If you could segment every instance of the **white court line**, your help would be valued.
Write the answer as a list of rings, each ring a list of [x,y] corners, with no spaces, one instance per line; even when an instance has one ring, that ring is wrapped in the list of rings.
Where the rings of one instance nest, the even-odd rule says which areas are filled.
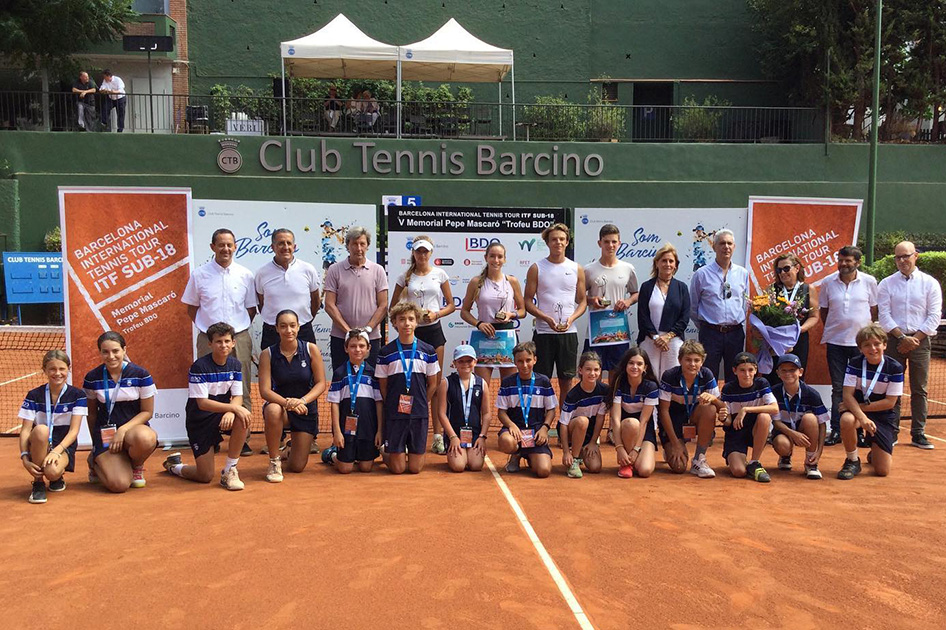
[[[542,543],[521,507],[498,472],[491,459],[487,456],[485,462],[516,516],[539,555],[570,609],[578,622],[580,628],[584,630],[594,630],[594,627],[583,610],[558,568]]]
[[[33,372],[35,373],[28,374],[0,383],[0,387],[25,379],[29,378],[43,372],[39,371]]]

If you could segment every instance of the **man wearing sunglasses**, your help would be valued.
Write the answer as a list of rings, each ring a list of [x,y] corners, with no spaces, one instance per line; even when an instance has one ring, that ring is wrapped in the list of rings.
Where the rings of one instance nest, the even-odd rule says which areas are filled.
[[[720,361],[724,362],[726,379],[730,380],[736,355],[745,349],[745,326],[748,303],[749,279],[747,269],[731,262],[735,247],[733,231],[723,229],[716,232],[712,245],[716,255],[715,260],[693,273],[690,284],[691,318],[699,328],[699,339],[707,354],[705,364],[719,380]]]
[[[838,271],[826,277],[821,284],[819,292],[820,316],[824,326],[821,343],[826,346],[826,356],[832,384],[831,433],[825,439],[825,446],[832,446],[840,443],[839,406],[841,402],[846,368],[849,360],[861,353],[856,342],[857,331],[878,318],[877,297],[877,282],[873,276],[859,271],[862,255],[861,250],[854,246],[845,246],[838,251],[837,258]]]
[[[880,325],[888,334],[886,354],[908,368],[910,388],[911,426],[911,446],[930,451],[934,446],[925,435],[925,427],[927,416],[927,390],[930,366],[931,348],[930,337],[936,334],[942,312],[942,291],[938,282],[929,275],[917,269],[918,254],[913,243],[904,241],[896,246],[894,253],[898,271],[884,279],[878,285],[878,312]],[[894,408],[897,414],[896,420],[899,425],[900,405]]]

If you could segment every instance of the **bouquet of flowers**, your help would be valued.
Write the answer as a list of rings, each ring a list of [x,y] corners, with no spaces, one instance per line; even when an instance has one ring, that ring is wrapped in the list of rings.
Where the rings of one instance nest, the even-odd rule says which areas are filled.
[[[757,356],[760,373],[765,374],[770,373],[773,367],[772,356],[783,354],[797,343],[800,333],[799,317],[805,314],[803,300],[791,301],[775,292],[773,287],[751,299],[750,322],[763,339]]]

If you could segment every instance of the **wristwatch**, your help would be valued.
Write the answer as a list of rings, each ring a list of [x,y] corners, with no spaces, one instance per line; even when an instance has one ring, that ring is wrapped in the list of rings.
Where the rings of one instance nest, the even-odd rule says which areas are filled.
[[[370,325],[367,325],[362,328],[366,331],[366,332],[371,333],[373,329],[372,328]]]
[[[635,452],[640,453],[642,449],[642,447],[640,446],[636,446],[632,448]]]
[[[659,334],[655,334],[651,336],[651,337],[653,341],[657,341],[659,339],[660,335]]]

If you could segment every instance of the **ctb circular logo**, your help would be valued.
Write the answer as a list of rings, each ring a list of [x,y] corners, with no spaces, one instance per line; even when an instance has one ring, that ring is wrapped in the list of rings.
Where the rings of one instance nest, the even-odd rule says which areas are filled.
[[[221,149],[217,156],[217,164],[219,169],[224,173],[231,174],[239,171],[243,164],[242,156],[238,150],[239,140],[232,138],[225,138],[218,141]]]

